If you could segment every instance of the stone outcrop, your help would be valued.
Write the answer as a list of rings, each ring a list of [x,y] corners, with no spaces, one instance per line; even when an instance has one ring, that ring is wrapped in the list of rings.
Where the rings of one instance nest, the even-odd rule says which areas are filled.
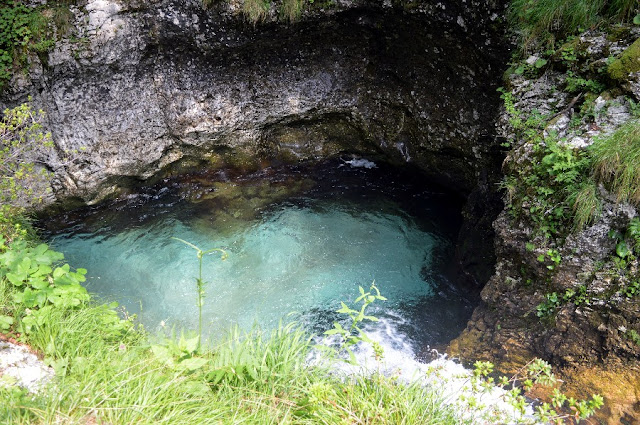
[[[626,289],[638,279],[638,263],[634,258],[622,264],[616,254],[616,240],[610,236],[612,230],[624,235],[631,219],[639,213],[632,205],[620,203],[600,184],[599,196],[602,200],[602,211],[597,220],[583,230],[568,232],[568,237],[550,242],[534,232],[535,224],[527,219],[516,219],[505,209],[494,223],[497,262],[495,272],[481,292],[482,301],[462,335],[451,344],[449,353],[468,359],[488,359],[497,363],[504,372],[513,372],[536,356],[552,362],[566,382],[564,389],[573,396],[585,398],[596,392],[605,397],[605,409],[599,415],[609,423],[637,423],[640,419],[640,394],[638,390],[640,371],[640,344],[632,338],[633,332],[640,332],[640,298]],[[593,143],[595,139],[610,134],[633,117],[634,100],[640,100],[640,91],[634,91],[628,81],[635,81],[637,74],[630,72],[619,88],[606,91],[589,101],[594,114],[578,124],[570,122],[580,106],[574,106],[576,97],[557,89],[565,84],[566,73],[550,69],[539,76],[527,78],[521,75],[511,75],[509,86],[516,108],[526,117],[532,111],[553,115],[544,131],[545,135],[556,134],[568,146],[582,148]],[[598,32],[585,33],[573,43],[585,54],[593,71],[606,70],[609,56],[624,55],[640,32],[633,28],[625,37],[614,39]],[[516,138],[506,110],[498,123],[503,135],[515,143],[502,166],[507,172],[515,167],[522,167],[533,160],[533,141],[526,138]],[[539,306],[548,301],[547,294],[558,294],[560,300],[549,314],[539,314]],[[551,247],[562,257],[558,264],[553,264],[546,252]],[[579,292],[581,296],[562,297]]]
[[[6,106],[19,103],[31,95],[35,104],[45,110],[58,155],[44,160],[55,173],[53,186],[56,199],[95,203],[135,183],[151,179],[174,169],[224,165],[251,169],[267,162],[312,159],[343,152],[354,152],[378,156],[397,163],[413,162],[441,181],[467,194],[476,188],[481,173],[494,161],[493,123],[499,102],[495,92],[505,59],[499,18],[504,2],[457,1],[431,2],[390,2],[338,1],[328,7],[314,6],[295,23],[280,22],[275,3],[264,22],[253,24],[246,21],[237,2],[220,2],[210,9],[203,8],[201,0],[129,1],[121,0],[89,0],[71,8],[75,18],[70,31],[47,57],[33,58],[29,75],[16,77],[12,89],[1,97]]]

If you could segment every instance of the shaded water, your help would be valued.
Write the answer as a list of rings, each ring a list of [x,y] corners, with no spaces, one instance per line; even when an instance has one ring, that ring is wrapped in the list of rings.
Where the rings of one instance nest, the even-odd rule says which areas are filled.
[[[331,328],[341,301],[350,301],[357,297],[359,284],[366,289],[374,280],[388,301],[375,306],[371,312],[384,319],[373,332],[387,336],[389,344],[408,345],[415,351],[447,342],[463,329],[476,301],[446,276],[451,266],[454,239],[460,225],[460,205],[457,199],[429,185],[417,174],[379,164],[374,168],[355,167],[339,159],[313,165],[267,169],[251,175],[236,176],[220,171],[167,180],[162,184],[108,205],[71,213],[44,223],[50,243],[73,265],[88,268],[87,289],[109,300],[115,299],[130,312],[137,313],[147,328],[153,330],[160,326],[195,329],[197,325],[195,282],[197,261],[194,250],[170,238],[179,237],[205,249],[220,247],[230,254],[223,262],[216,253],[204,258],[204,274],[207,284],[204,311],[204,328],[209,336],[215,337],[235,323],[246,329],[256,323],[264,327],[273,327],[288,313],[317,332]]]

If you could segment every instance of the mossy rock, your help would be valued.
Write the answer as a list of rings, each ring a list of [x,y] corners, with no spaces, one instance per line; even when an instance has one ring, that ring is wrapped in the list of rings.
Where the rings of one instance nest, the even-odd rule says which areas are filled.
[[[608,41],[613,42],[623,40],[630,36],[631,32],[631,27],[624,25],[612,25],[607,31],[607,35],[606,37]]]
[[[627,79],[630,73],[640,72],[640,38],[639,38],[621,54],[621,56],[610,64],[608,68],[608,74],[613,80],[623,81]]]

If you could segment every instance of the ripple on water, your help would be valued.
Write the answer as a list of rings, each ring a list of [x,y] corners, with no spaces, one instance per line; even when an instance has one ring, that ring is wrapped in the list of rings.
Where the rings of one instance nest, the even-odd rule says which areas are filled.
[[[419,347],[445,343],[462,329],[472,310],[473,300],[450,283],[444,272],[452,251],[451,239],[458,223],[459,211],[446,195],[425,188],[416,174],[408,176],[385,167],[353,169],[338,162],[328,162],[316,167],[277,170],[220,181],[210,176],[201,176],[180,184],[173,183],[80,216],[71,229],[51,233],[50,242],[72,263],[89,269],[87,289],[105,298],[117,300],[131,312],[137,313],[148,328],[153,329],[161,322],[181,328],[196,329],[195,281],[197,262],[194,250],[170,238],[178,237],[204,248],[221,247],[228,251],[230,257],[222,263],[215,254],[205,258],[203,272],[208,283],[203,313],[208,336],[220,335],[234,323],[248,329],[256,322],[264,327],[276,326],[281,317],[296,311],[299,319],[317,332],[330,327],[340,302],[355,299],[359,286],[367,287],[374,281],[389,301],[374,308],[375,314],[388,319],[403,317],[396,327],[410,343]]]

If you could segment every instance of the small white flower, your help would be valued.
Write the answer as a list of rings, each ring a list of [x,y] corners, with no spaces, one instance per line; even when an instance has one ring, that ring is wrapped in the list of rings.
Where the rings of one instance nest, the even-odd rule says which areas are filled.
[[[621,332],[625,333],[627,330],[627,328],[626,327],[621,325],[621,326],[618,327],[618,330]]]

